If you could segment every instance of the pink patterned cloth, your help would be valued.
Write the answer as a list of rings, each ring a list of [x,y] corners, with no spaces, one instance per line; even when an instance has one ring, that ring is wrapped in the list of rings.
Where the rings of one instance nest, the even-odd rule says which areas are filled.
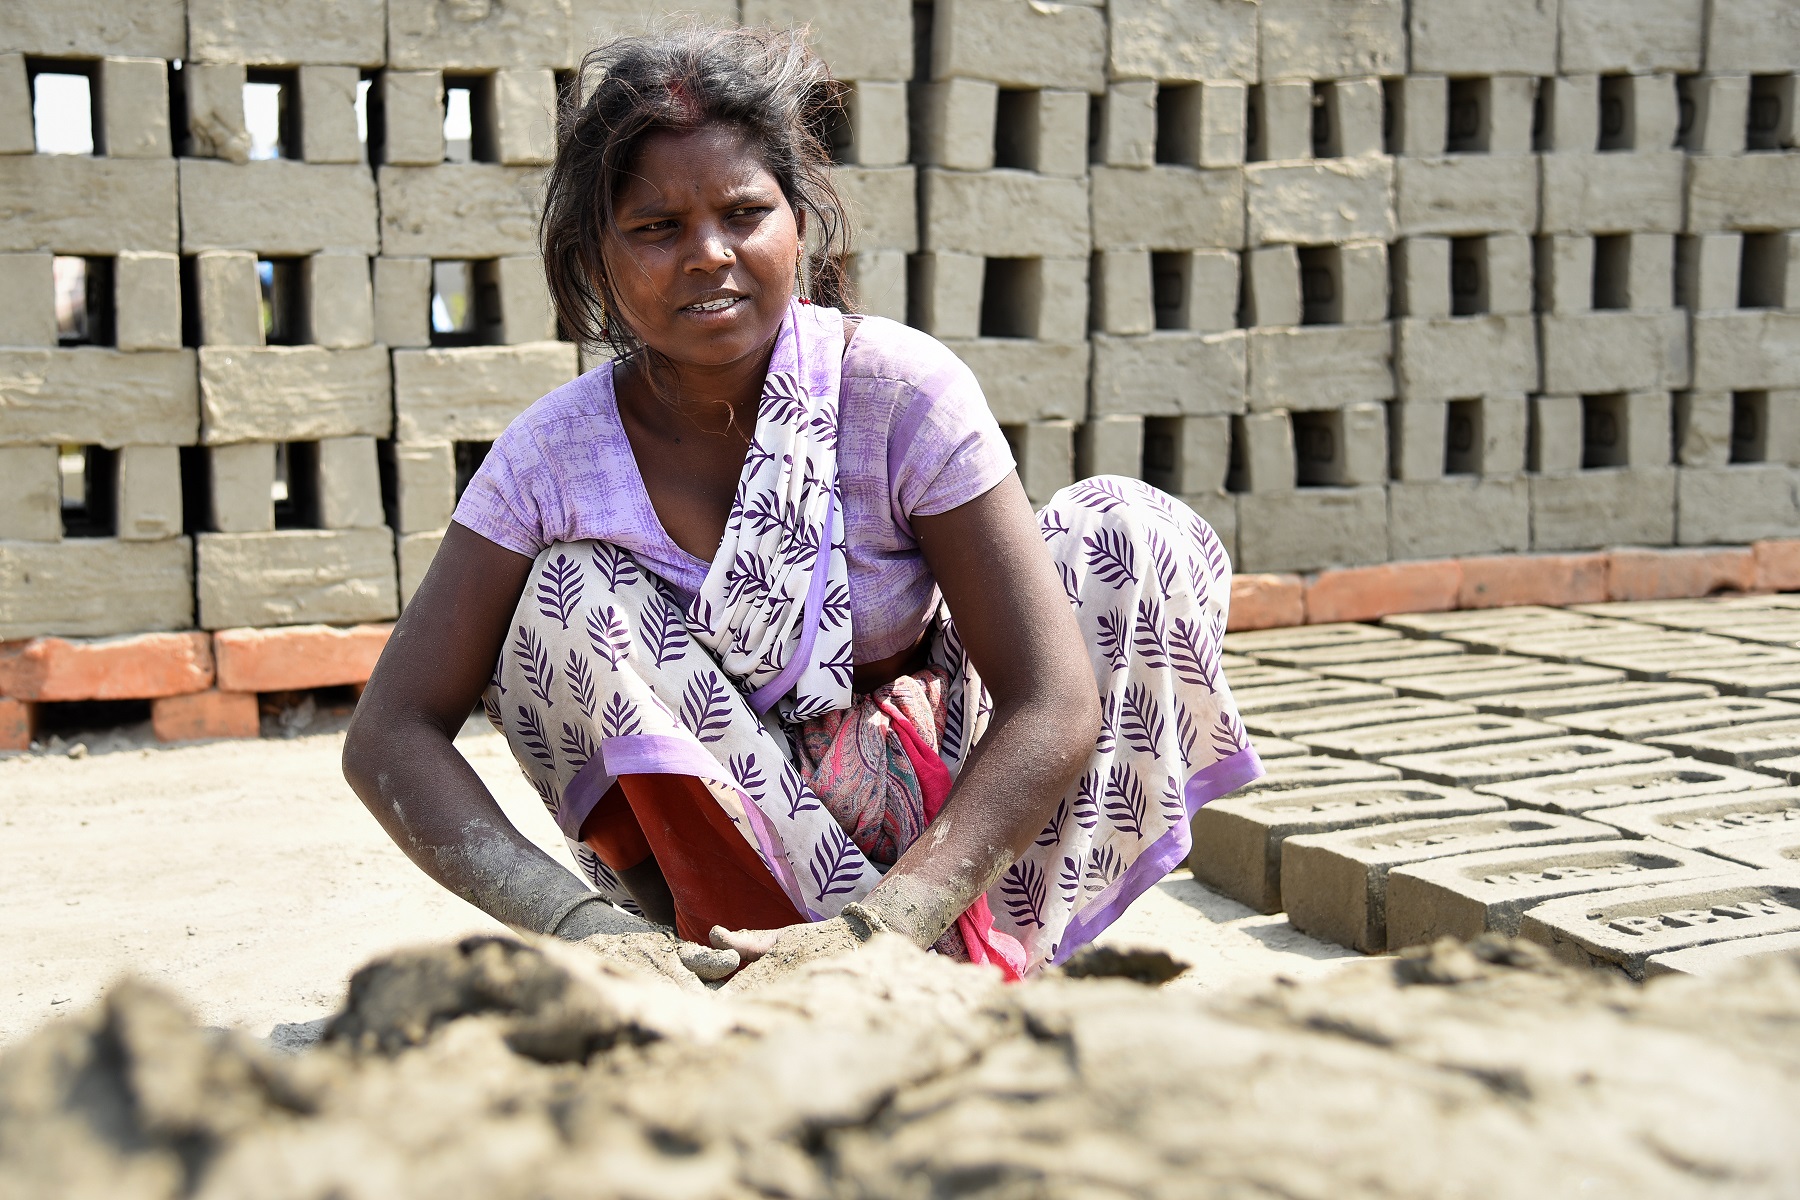
[[[931,668],[896,679],[855,700],[851,708],[813,719],[796,728],[796,768],[820,801],[869,860],[885,871],[915,842],[946,801],[953,781],[939,753],[946,724],[949,676],[942,668]],[[994,928],[993,914],[985,896],[979,896],[932,947],[954,960],[994,964],[1013,982],[1023,978],[1028,958],[1018,940]]]
[[[920,780],[889,710],[899,711],[935,754],[941,742],[946,716],[947,672],[934,668],[912,675],[904,675],[857,699],[852,707],[810,720],[796,729],[797,768],[810,787],[869,860],[885,870],[917,839],[926,824]]]

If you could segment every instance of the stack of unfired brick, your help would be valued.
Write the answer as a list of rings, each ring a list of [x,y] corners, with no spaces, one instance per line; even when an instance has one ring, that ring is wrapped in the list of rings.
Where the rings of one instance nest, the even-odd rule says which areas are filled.
[[[1800,787],[1800,610],[1792,596],[1587,605],[1571,610],[1524,607],[1389,617],[1383,625],[1325,624],[1226,636],[1234,695],[1268,769],[1262,781],[1201,808],[1192,822],[1194,874],[1209,886],[1261,912],[1282,912],[1304,932],[1370,953],[1494,932],[1537,940],[1572,962],[1614,967],[1636,978],[1663,971],[1706,973],[1748,956],[1800,947]]]
[[[705,0],[660,14],[813,28],[816,46],[848,87],[845,119],[829,135],[858,235],[849,267],[868,310],[923,327],[956,348],[980,377],[1035,500],[1090,472],[1138,475],[1185,499],[1217,527],[1244,571],[1286,570],[1513,551],[1742,542],[1800,531],[1800,152],[1795,149],[1800,10],[1788,0],[1135,0],[1099,5],[1008,0]],[[0,639],[392,618],[422,578],[459,494],[495,435],[532,400],[599,360],[558,336],[534,243],[551,108],[588,46],[658,15],[616,0],[20,0],[0,11]],[[88,77],[96,153],[38,153],[33,81],[57,72]],[[59,337],[53,288],[57,258],[86,264],[90,329]],[[276,156],[253,146],[244,85],[279,85],[284,110]],[[468,135],[446,139],[446,101],[468,116]]]

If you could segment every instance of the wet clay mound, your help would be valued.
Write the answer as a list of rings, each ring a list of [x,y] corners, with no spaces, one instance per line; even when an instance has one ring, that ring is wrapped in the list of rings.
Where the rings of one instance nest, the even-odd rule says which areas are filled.
[[[1800,1195],[1800,959],[1765,959],[1728,980],[1668,979],[1644,988],[1552,965],[1533,947],[1496,940],[1361,964],[1324,981],[1210,1000],[1115,979],[1049,979],[1016,988],[888,939],[751,987],[690,991],[570,947],[485,938],[393,956],[364,969],[321,1047],[285,1057],[242,1035],[201,1029],[162,991],[125,981],[93,1010],[46,1029],[0,1058],[0,1196],[277,1198],[914,1197],[932,1196],[1659,1197]]]

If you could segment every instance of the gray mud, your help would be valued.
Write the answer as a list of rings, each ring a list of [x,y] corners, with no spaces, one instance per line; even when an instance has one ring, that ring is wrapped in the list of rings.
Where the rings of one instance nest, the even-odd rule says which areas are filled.
[[[991,970],[957,965],[885,936],[852,954],[801,962],[718,991],[688,989],[573,946],[485,937],[388,956],[361,970],[319,1045],[283,1054],[241,1033],[204,1029],[166,992],[126,979],[94,1007],[47,1027],[0,1057],[0,1197],[507,1200],[514,1197],[1319,1197],[1795,1197],[1800,1179],[1800,958],[1763,960],[1723,980],[1664,979],[1644,988],[1551,964],[1534,948],[1497,939],[1354,965],[1323,981],[1214,996],[1095,976],[1003,986]]]

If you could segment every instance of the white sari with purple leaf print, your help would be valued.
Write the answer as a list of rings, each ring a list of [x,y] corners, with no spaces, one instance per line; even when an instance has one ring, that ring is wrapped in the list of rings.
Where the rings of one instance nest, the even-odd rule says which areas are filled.
[[[881,877],[796,771],[789,726],[852,705],[852,634],[836,456],[837,384],[844,349],[842,316],[833,310],[795,304],[777,339],[755,432],[720,549],[699,593],[685,604],[626,552],[605,542],[557,543],[540,553],[484,703],[567,838],[578,864],[598,891],[630,910],[628,892],[576,835],[583,821],[619,774],[680,773],[701,779],[801,912],[818,921],[866,894]],[[1068,957],[1188,854],[1191,812],[1261,774],[1219,668],[1231,567],[1213,531],[1182,504],[1137,481],[1097,477],[1060,492],[1040,514],[1041,529],[1090,649],[1106,721],[1087,769],[1035,841],[988,893],[997,928],[1019,939],[1034,966]],[[951,676],[941,755],[954,775],[986,729],[990,703],[942,605],[930,633],[929,659]]]

